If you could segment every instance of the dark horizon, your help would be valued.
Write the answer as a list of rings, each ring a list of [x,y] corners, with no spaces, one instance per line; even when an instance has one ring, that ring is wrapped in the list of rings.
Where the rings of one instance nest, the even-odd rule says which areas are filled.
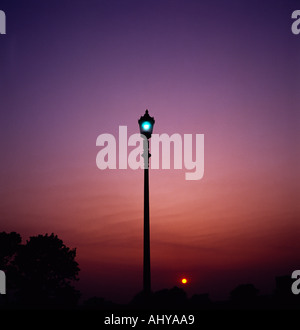
[[[193,281],[200,283],[199,279],[187,277],[187,284],[182,284],[181,279],[186,277],[178,278],[177,283],[170,287],[158,287],[154,277],[152,295],[154,297],[159,297],[160,293],[167,290],[170,292],[176,288],[185,291],[187,306],[193,302],[195,297],[200,297],[200,307],[212,309],[216,309],[224,307],[229,308],[238,308],[239,306],[235,304],[238,301],[232,299],[232,293],[238,286],[250,285],[257,290],[253,296],[258,304],[256,307],[265,308],[285,308],[287,303],[292,307],[300,307],[297,295],[293,295],[292,288],[292,283],[296,281],[292,276],[293,269],[290,273],[282,274],[274,274],[268,277],[260,274],[253,275],[250,270],[248,276],[243,280],[237,283],[237,277],[223,279],[222,272],[218,275],[216,288],[208,286],[202,283],[202,291],[196,290]],[[91,304],[90,308],[97,307],[101,308],[108,307],[112,309],[124,307],[139,308],[139,303],[134,304],[135,297],[143,293],[142,276],[142,261],[139,269],[140,277],[140,287],[133,289],[127,286],[125,282],[118,283],[114,286],[106,286],[106,290],[99,290],[100,284],[103,278],[99,277],[91,282],[93,286],[89,288],[86,286],[86,282],[81,280],[81,273],[86,271],[79,265],[78,281],[70,281],[75,288],[80,294],[78,302],[78,306],[87,307]],[[15,303],[14,292],[9,286],[7,291],[9,306],[18,305],[18,299]],[[32,236],[27,240],[21,239],[20,242],[22,246],[27,244],[31,239],[41,235],[47,237],[57,235],[53,234],[40,234],[36,236]],[[255,308],[251,299],[247,305],[247,290],[246,295],[242,300],[245,304],[244,308]],[[0,246],[5,246],[2,244],[10,244],[1,237],[2,232],[0,235]],[[78,249],[66,246],[69,248],[76,251],[75,261],[77,261]],[[2,253],[0,256],[0,269],[2,262]],[[154,275],[160,272],[156,269],[154,269]],[[97,300],[102,299],[100,305],[98,306]],[[8,279],[14,281],[14,279],[10,279],[10,274],[8,271]],[[212,294],[215,292],[219,293],[216,295]],[[57,238],[62,240],[62,237]],[[196,305],[192,304],[193,308]]]
[[[184,288],[191,279],[185,279],[182,285],[153,291],[146,287],[142,288],[139,292],[133,295],[129,301],[122,303],[110,300],[102,295],[97,295],[94,290],[90,297],[86,297],[76,287],[76,282],[81,280],[79,274],[81,269],[76,260],[76,250],[66,246],[61,238],[54,234],[32,236],[23,244],[20,234],[14,232],[8,233],[0,232],[0,267],[5,270],[1,275],[1,284],[0,309],[97,309],[109,311],[132,310],[147,310],[151,309],[162,310],[205,310],[260,309],[266,310],[277,309],[300,309],[300,298],[297,294],[300,290],[299,284],[300,280],[296,275],[300,273],[300,269],[291,275],[279,276],[275,277],[276,288],[269,294],[265,294],[252,283],[240,283],[230,290],[227,299],[212,299],[209,292],[193,293],[189,296]],[[3,274],[7,276],[7,285],[3,284]]]

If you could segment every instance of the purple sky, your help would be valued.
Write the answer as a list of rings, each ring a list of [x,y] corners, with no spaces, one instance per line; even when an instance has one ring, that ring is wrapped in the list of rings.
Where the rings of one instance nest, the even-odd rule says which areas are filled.
[[[137,120],[147,108],[156,121],[155,133],[205,134],[205,172],[203,180],[192,182],[184,181],[185,170],[153,170],[150,174],[152,260],[153,286],[155,290],[176,285],[181,275],[191,278],[190,293],[211,292],[213,297],[223,297],[238,283],[251,281],[263,290],[273,290],[275,275],[289,274],[300,267],[299,252],[299,117],[300,37],[291,33],[291,13],[297,9],[297,1],[163,1],[103,1],[89,0],[33,1],[3,0],[0,5],[7,15],[7,35],[0,35],[0,77],[1,139],[0,230],[17,231],[26,239],[31,235],[55,232],[68,245],[76,247],[81,273],[80,289],[87,295],[97,295],[120,301],[128,300],[141,288],[142,254],[143,176],[141,171],[100,171],[96,166],[96,137],[104,132],[117,135],[119,125],[128,125],[128,134],[138,133]],[[220,272],[224,281],[218,280]]]

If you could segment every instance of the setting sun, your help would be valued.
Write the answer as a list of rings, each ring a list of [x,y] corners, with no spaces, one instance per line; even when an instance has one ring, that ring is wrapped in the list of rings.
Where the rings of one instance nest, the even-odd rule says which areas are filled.
[[[181,280],[182,284],[187,284],[187,280],[188,279],[184,278]]]

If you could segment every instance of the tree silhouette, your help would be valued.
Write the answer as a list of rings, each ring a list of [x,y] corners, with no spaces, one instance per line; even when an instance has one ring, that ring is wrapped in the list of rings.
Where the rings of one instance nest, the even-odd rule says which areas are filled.
[[[12,264],[13,259],[15,256],[21,243],[21,237],[18,233],[14,232],[8,233],[4,232],[0,232],[0,269],[7,272]]]
[[[76,249],[71,249],[65,246],[62,240],[53,234],[49,235],[39,235],[34,237],[30,237],[26,244],[21,247],[15,259],[18,269],[20,277],[20,285],[19,296],[21,300],[28,303],[29,301],[33,304],[61,306],[72,305],[76,304],[79,297],[79,292],[71,285],[71,281],[78,280],[77,276],[79,271],[78,263],[74,259],[76,255]]]
[[[76,253],[76,249],[70,249],[55,234],[33,236],[27,241],[25,245],[20,245],[21,239],[20,234],[12,233],[0,233],[0,246],[1,250],[0,259],[0,265],[9,272],[8,277],[12,283],[11,287],[18,303],[22,305],[40,307],[71,307],[77,304],[80,295],[71,282],[78,280],[78,275],[79,269],[78,264],[75,260]]]
[[[152,292],[150,295],[142,291],[135,295],[130,303],[130,306],[139,309],[154,309],[152,308],[161,309],[176,309],[180,308],[185,307],[188,301],[186,292],[181,288],[175,286],[171,289],[163,289],[156,292]]]
[[[231,291],[230,296],[232,301],[240,303],[250,303],[254,301],[257,297],[259,290],[255,288],[253,284],[239,284],[235,289]]]
[[[0,269],[6,273],[6,284],[8,292],[12,292],[16,290],[17,284],[16,286],[18,274],[14,262],[14,260],[19,250],[21,242],[21,237],[18,233],[14,232],[8,233],[4,232],[0,232]],[[7,302],[8,297],[6,297]]]

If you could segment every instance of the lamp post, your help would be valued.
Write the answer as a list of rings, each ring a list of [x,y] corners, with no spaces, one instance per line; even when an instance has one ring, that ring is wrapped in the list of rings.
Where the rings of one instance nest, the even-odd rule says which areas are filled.
[[[144,294],[149,295],[151,291],[151,283],[150,260],[150,233],[149,200],[149,158],[152,156],[149,152],[149,140],[151,137],[155,120],[149,114],[147,109],[145,113],[138,121],[140,132],[144,138],[143,146],[144,148],[143,152],[144,164],[144,244],[143,267],[143,288]]]

